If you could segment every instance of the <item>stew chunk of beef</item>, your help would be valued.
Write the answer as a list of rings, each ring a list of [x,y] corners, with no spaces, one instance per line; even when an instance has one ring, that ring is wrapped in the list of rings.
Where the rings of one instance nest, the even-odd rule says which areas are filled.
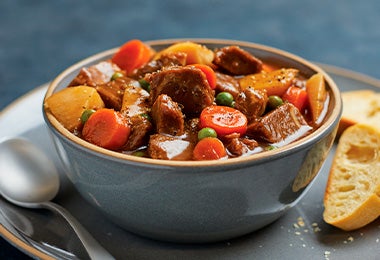
[[[129,119],[130,122],[132,127],[130,135],[127,142],[123,148],[123,150],[130,151],[132,151],[147,145],[149,140],[149,134],[153,129],[152,123],[150,122],[148,118],[142,115],[137,115]]]
[[[216,91],[219,92],[229,92],[236,100],[236,98],[239,94],[241,90],[240,89],[240,85],[238,80],[231,76],[226,74],[215,71],[217,72],[215,72],[217,80],[216,81]]]
[[[174,66],[172,67],[165,67],[160,71],[154,73],[147,77],[147,79],[150,83],[150,92],[151,104],[153,104],[159,95],[166,94],[172,98],[176,102],[183,106],[183,112],[187,115],[198,115],[206,107],[212,105],[214,98],[213,91],[210,87],[204,73],[200,70],[194,67],[190,66],[178,67],[180,66]]]
[[[194,148],[194,143],[190,141],[176,136],[172,136],[163,134],[155,134],[150,136],[148,148],[148,153],[150,157],[154,159],[177,160],[192,160],[192,152]]]
[[[235,108],[239,110],[244,114],[245,114],[250,121],[262,115],[265,111],[267,102],[268,102],[268,97],[265,91],[259,90],[250,87],[246,87],[235,99]]]
[[[258,59],[246,51],[237,46],[227,46],[215,51],[215,57],[213,63],[225,70],[229,73],[233,75],[244,75],[253,74],[261,71],[263,66],[262,61]]]
[[[284,142],[287,143],[298,139],[303,136],[312,129],[307,123],[304,118],[300,112],[295,106],[290,103],[285,103],[276,109],[270,112],[258,120],[248,125],[246,134],[251,137],[263,140],[272,143]]]
[[[167,134],[175,136],[176,135],[182,135],[184,132],[184,116],[182,113],[181,109],[177,103],[172,100],[169,96],[165,94],[160,94],[157,98],[152,107],[152,117],[155,124],[157,133]]]
[[[255,148],[259,146],[258,142],[252,139],[244,138],[240,137],[240,134],[236,133],[235,133],[228,135],[223,138],[223,141],[227,149],[231,155],[236,156],[240,156],[254,150]]]
[[[110,81],[111,78],[114,73],[121,70],[118,66],[110,61],[103,61],[95,65],[88,67],[82,68],[78,74],[71,82],[68,86],[77,86],[81,85],[92,86],[96,86],[100,84],[104,84]]]
[[[107,107],[112,108],[116,110],[120,110],[122,106],[123,96],[126,88],[132,87],[133,88],[140,88],[140,86],[139,82],[130,78],[126,77],[120,77],[116,79],[103,84],[100,84],[96,86],[95,87]]]
[[[186,63],[187,53],[178,52],[176,53],[166,53],[161,55],[160,58],[153,60],[141,67],[133,71],[131,75],[128,75],[131,77],[135,79],[139,79],[144,78],[144,76],[148,73],[152,73],[162,69],[162,68],[172,66],[184,66]]]

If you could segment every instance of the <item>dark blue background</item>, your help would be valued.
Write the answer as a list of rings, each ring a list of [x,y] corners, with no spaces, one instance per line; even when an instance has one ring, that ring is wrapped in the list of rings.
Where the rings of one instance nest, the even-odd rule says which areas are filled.
[[[380,0],[317,0],[235,0],[231,1],[203,0],[180,1],[176,0],[123,0],[94,1],[72,0],[0,0],[0,109],[34,88],[51,80],[66,67],[79,60],[100,51],[118,46],[134,37],[145,40],[172,38],[222,38],[256,42],[283,49],[313,61],[334,65],[372,76],[380,79]],[[23,255],[0,238],[0,259],[19,259]]]

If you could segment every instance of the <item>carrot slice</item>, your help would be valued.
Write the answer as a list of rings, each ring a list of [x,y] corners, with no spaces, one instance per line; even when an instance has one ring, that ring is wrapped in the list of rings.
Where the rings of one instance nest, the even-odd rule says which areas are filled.
[[[221,159],[227,156],[227,154],[224,145],[218,138],[212,137],[207,137],[202,139],[196,144],[196,145],[193,151],[193,158],[196,160],[216,160]]]
[[[89,117],[83,128],[82,133],[83,138],[87,141],[94,144],[107,149],[115,150],[119,149],[125,144],[129,137],[131,129],[126,119],[118,112],[111,109],[104,108],[98,110]]]
[[[211,89],[215,89],[216,87],[216,79],[217,81],[216,75],[214,71],[210,66],[203,64],[194,64],[190,65],[193,66],[199,69],[204,73],[211,88]]]
[[[308,96],[307,91],[298,87],[292,86],[291,87],[290,86],[282,97],[283,100],[286,100],[291,103],[295,106],[301,111],[303,111],[305,108],[307,104],[308,100]]]
[[[154,52],[149,46],[145,44],[141,41],[136,39],[134,39],[127,42],[121,46],[117,52],[113,56],[111,61],[127,72],[127,74],[131,73],[135,69],[140,67],[144,64],[148,62],[151,58],[153,56]]]
[[[247,118],[243,113],[238,110],[231,107],[223,106],[209,106],[202,110],[200,117],[200,122],[201,128],[208,127],[213,128],[217,132],[218,136],[223,136],[228,134],[235,133],[244,134],[247,129]]]

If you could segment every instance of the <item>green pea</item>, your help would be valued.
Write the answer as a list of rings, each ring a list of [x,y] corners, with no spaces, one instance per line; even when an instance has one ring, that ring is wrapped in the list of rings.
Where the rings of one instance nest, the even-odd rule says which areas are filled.
[[[150,86],[149,82],[148,82],[144,79],[140,79],[139,82],[142,88],[146,90],[148,92],[150,92]]]
[[[234,103],[235,103],[232,95],[228,92],[221,92],[217,94],[216,99],[216,103],[219,105],[234,107]]]
[[[82,123],[86,123],[89,118],[95,111],[96,110],[91,109],[88,109],[84,110],[80,118],[80,119]]]
[[[282,99],[280,99],[282,98],[276,95],[273,95],[268,97],[268,104],[269,108],[274,109],[280,106],[284,103]]]
[[[267,149],[268,151],[277,149],[278,147],[274,145],[270,145],[266,147],[266,151]]]
[[[207,137],[215,137],[215,138],[217,137],[217,133],[216,132],[213,128],[205,127],[206,128],[202,128],[198,133],[198,140],[200,140]]]
[[[124,76],[123,73],[119,72],[115,72],[111,77],[111,81],[116,80],[116,79]]]
[[[147,113],[141,113],[140,116],[147,119],[148,121],[152,121],[152,120],[151,116]]]
[[[134,152],[131,154],[131,155],[139,157],[147,157],[147,154],[145,150],[139,150]]]

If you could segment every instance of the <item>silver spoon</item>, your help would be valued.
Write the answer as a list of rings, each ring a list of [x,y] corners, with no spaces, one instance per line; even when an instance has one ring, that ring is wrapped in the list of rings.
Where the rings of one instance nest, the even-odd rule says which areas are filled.
[[[84,246],[91,259],[114,259],[88,232],[69,212],[62,207],[50,201],[55,197],[59,189],[60,182],[58,173],[54,165],[43,152],[30,142],[26,140],[17,138],[7,139],[0,143],[0,193],[4,198],[13,203],[20,206],[30,208],[44,208],[52,210],[62,215],[71,226]]]

